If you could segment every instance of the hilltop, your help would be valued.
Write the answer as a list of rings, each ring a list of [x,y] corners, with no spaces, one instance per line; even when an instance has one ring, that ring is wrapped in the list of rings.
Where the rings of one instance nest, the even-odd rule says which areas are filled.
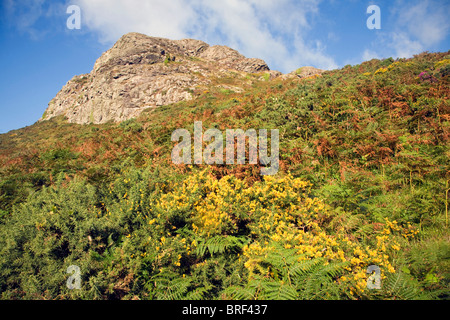
[[[244,77],[246,73],[259,73],[268,72],[272,77],[281,73],[277,72],[270,72],[266,63],[262,60],[254,58],[246,58],[237,51],[225,46],[211,46],[202,41],[190,39],[174,40],[152,37],[137,33],[129,33],[120,38],[111,49],[105,52],[96,62],[91,73],[76,76],[68,82],[50,103],[42,118],[47,120],[53,117],[63,115],[72,123],[105,123],[109,121],[119,122],[138,116],[143,110],[194,98],[197,93],[203,91],[217,78],[229,77],[238,74]],[[242,90],[242,86],[233,89]]]

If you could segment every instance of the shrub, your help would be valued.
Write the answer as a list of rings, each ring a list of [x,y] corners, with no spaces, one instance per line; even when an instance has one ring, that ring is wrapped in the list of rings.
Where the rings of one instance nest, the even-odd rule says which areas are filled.
[[[137,122],[138,121],[134,118],[127,120],[121,122],[119,126],[124,129],[124,131],[128,132],[137,133],[142,131],[143,129],[143,127],[141,123]]]

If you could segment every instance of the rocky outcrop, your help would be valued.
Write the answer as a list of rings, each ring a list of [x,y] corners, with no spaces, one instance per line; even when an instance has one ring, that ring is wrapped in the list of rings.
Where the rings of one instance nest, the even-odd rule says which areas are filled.
[[[250,73],[265,71],[269,71],[267,64],[263,60],[252,58],[246,58],[237,51],[228,47],[216,45],[216,46],[209,47],[198,56],[209,61],[214,61],[227,68]]]
[[[204,42],[192,39],[174,40],[152,37],[137,33],[131,33],[125,35],[117,41],[111,49],[107,51],[96,61],[92,71],[88,74],[76,76],[68,82],[50,103],[41,120],[63,115],[71,122],[83,124],[88,123],[105,123],[111,121],[118,122],[138,116],[143,110],[181,101],[192,99],[192,93],[197,87],[208,85],[213,77],[235,70],[239,72],[252,73],[269,71],[269,67],[263,60],[245,57],[235,50],[224,46],[210,46]],[[271,76],[279,75],[271,71]]]
[[[325,71],[314,67],[309,66],[305,66],[298,69],[287,74],[281,75],[281,79],[287,80],[285,79],[301,79],[310,77],[322,74]]]

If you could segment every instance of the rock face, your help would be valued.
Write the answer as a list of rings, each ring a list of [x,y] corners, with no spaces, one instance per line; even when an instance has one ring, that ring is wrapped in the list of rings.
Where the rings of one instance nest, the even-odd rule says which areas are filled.
[[[185,100],[192,99],[192,92],[197,88],[208,84],[214,76],[234,70],[238,72],[253,73],[269,71],[269,67],[263,60],[245,57],[235,50],[224,46],[210,46],[204,42],[192,39],[174,40],[152,37],[137,33],[131,33],[125,35],[109,50],[104,53],[96,62],[92,71],[88,74],[76,76],[68,82],[50,103],[41,120],[49,119],[53,117],[62,115],[66,116],[69,122],[84,124],[89,123],[104,123],[110,121],[118,122],[138,116],[144,110]]]

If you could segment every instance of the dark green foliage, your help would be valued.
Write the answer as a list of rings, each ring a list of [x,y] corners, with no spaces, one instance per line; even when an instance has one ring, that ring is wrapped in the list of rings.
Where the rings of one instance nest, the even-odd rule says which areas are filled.
[[[119,126],[125,130],[126,131],[130,131],[133,133],[137,133],[142,131],[143,129],[143,128],[142,124],[137,122],[135,118],[134,118],[132,119],[131,119],[121,122]]]
[[[67,293],[64,287],[65,270],[68,266],[81,259],[83,268],[87,275],[91,272],[98,272],[98,266],[90,261],[90,252],[103,252],[107,240],[110,235],[117,236],[117,226],[97,218],[97,210],[95,206],[98,200],[95,188],[80,181],[71,182],[67,188],[62,187],[66,182],[61,174],[53,187],[44,187],[40,192],[30,195],[27,202],[15,208],[11,217],[1,229],[1,264],[2,292],[8,287],[16,289],[9,292],[10,298],[25,295],[24,298],[49,298],[62,293]]]

